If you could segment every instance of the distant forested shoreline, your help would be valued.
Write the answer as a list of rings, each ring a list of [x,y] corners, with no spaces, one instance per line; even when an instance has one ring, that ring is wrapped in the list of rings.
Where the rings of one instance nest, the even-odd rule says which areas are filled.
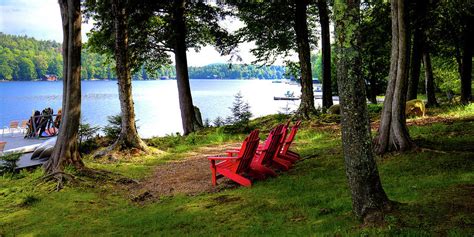
[[[62,46],[59,42],[39,40],[26,36],[22,36],[10,35],[0,32],[0,80],[15,81],[22,81],[43,80],[52,75],[62,80],[63,64],[61,53],[62,51]],[[286,78],[284,66],[265,66],[251,65],[218,63],[220,64],[212,64],[200,67],[189,67],[189,75],[190,79],[281,79]],[[83,80],[92,80],[115,79],[114,61],[106,56],[91,52],[84,47],[82,51],[82,57],[81,61],[82,65],[81,76]],[[171,65],[166,65],[153,72],[146,71],[144,67],[133,75],[133,80],[150,80],[170,78],[175,78],[176,74],[175,67]]]

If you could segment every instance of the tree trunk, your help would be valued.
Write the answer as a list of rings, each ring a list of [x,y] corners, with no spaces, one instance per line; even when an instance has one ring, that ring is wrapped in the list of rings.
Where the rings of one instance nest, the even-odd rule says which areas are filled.
[[[332,94],[331,71],[331,48],[330,41],[329,18],[328,13],[327,4],[326,0],[318,0],[318,7],[320,19],[321,28],[322,48],[322,94],[323,92],[322,104],[323,108],[328,108],[333,105]]]
[[[364,222],[379,222],[383,221],[383,212],[390,206],[390,202],[382,186],[375,161],[372,147],[369,120],[368,116],[364,82],[361,71],[360,38],[361,36],[358,29],[360,16],[360,1],[348,0],[346,1],[337,1],[335,4],[335,15],[337,54],[337,74],[338,90],[340,98],[342,121],[341,125],[343,149],[346,169],[346,174],[351,192],[352,198],[353,210],[356,216],[364,220]]]
[[[413,45],[412,49],[410,73],[408,87],[407,100],[412,100],[417,98],[418,87],[420,74],[421,62],[422,56],[423,38],[422,40],[423,35],[420,28],[418,27],[414,31]]]
[[[407,34],[405,0],[391,0],[392,24],[392,44],[391,61],[389,78],[390,78],[386,92],[385,97],[380,126],[376,140],[376,151],[380,154],[394,150],[402,151],[407,150],[413,147],[406,125],[405,110],[406,103],[408,51],[409,47],[409,39]]]
[[[419,81],[422,56],[425,38],[426,20],[427,4],[428,4],[427,0],[421,0],[415,2],[415,8],[414,12],[415,18],[413,22],[414,27],[412,52],[411,57],[410,64],[411,62],[409,80],[408,85],[407,100],[411,100],[417,98],[418,87]]]
[[[62,172],[65,166],[70,164],[79,169],[85,168],[78,150],[78,133],[81,110],[81,49],[82,45],[81,40],[81,24],[82,18],[80,4],[80,0],[59,0],[61,15],[63,26],[63,61],[64,65],[63,72],[63,85],[62,120],[54,150],[49,160],[45,163],[44,167],[46,174],[53,174]]]
[[[425,48],[423,52],[423,61],[425,69],[425,87],[427,98],[427,102],[426,106],[429,107],[434,107],[438,106],[438,103],[436,99],[435,92],[434,81],[431,62],[430,55],[427,49]]]
[[[116,70],[118,81],[118,89],[121,111],[122,124],[121,125],[121,131],[117,140],[111,147],[111,149],[125,150],[126,149],[138,149],[147,152],[148,150],[147,146],[140,138],[137,131],[135,120],[134,104],[132,96],[132,88],[131,71],[128,52],[128,29],[126,8],[121,0],[111,0],[112,10],[114,18],[115,51]]]
[[[464,32],[463,47],[463,51],[461,67],[461,103],[468,104],[472,99],[472,62],[473,52],[474,30],[473,23],[474,17],[470,16],[470,20],[467,23],[466,28]]]
[[[187,50],[186,41],[186,27],[184,19],[185,4],[185,0],[174,1],[173,18],[172,22],[175,40],[174,49],[176,68],[176,73],[180,107],[184,136],[202,127],[197,120],[195,115],[189,80],[186,51]]]
[[[377,93],[376,94],[377,85],[376,87],[377,81],[377,79],[372,73],[369,77],[370,87],[367,87],[368,97],[369,101],[373,104],[377,104],[377,97],[376,99]],[[372,65],[371,67],[371,71],[375,71],[375,68],[374,70]]]
[[[307,22],[307,7],[308,3],[307,0],[297,0],[296,3],[296,8],[295,23],[294,27],[296,34],[297,47],[301,73],[301,101],[297,113],[298,114],[307,119],[316,112],[314,105],[314,96],[312,80],[312,74],[310,57],[309,36]]]

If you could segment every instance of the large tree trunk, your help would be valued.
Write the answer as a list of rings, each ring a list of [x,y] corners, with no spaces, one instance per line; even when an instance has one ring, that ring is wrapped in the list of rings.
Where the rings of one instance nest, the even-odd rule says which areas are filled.
[[[419,28],[418,26],[414,31],[413,44],[411,58],[411,63],[409,80],[408,87],[407,100],[412,100],[417,98],[418,87],[420,74],[421,62],[422,56],[423,38],[422,40],[423,34]]]
[[[413,24],[414,25],[413,42],[411,57],[410,64],[411,62],[410,71],[407,95],[407,100],[411,100],[417,98],[418,87],[419,81],[422,56],[425,38],[425,33],[426,25],[425,21],[427,9],[428,0],[423,0],[415,2],[415,10]]]
[[[467,23],[466,29],[463,33],[463,50],[461,66],[461,103],[468,104],[472,99],[472,68],[473,46],[474,38],[473,34],[474,34],[473,24],[474,17],[471,16],[467,19],[471,19]]]
[[[131,71],[128,52],[128,29],[126,8],[121,0],[112,0],[111,2],[114,19],[115,47],[116,72],[118,79],[118,88],[121,111],[122,124],[121,125],[121,131],[117,140],[111,147],[111,149],[125,150],[126,149],[138,149],[147,152],[148,150],[147,146],[140,138],[137,131],[135,118],[134,105],[132,94],[132,88]]]
[[[318,7],[321,27],[322,49],[322,94],[323,92],[322,104],[324,108],[328,108],[333,105],[332,94],[331,71],[331,48],[330,41],[329,18],[328,13],[327,4],[326,0],[318,0]]]
[[[391,61],[389,78],[390,78],[386,92],[380,125],[376,142],[376,151],[380,154],[394,150],[402,151],[410,149],[413,145],[406,126],[405,110],[406,102],[407,72],[409,41],[407,32],[405,0],[391,0],[392,24],[392,44]]]
[[[44,167],[47,174],[60,174],[66,165],[72,165],[78,169],[84,168],[78,148],[78,133],[81,110],[81,49],[82,45],[81,40],[81,23],[82,19],[80,5],[80,0],[59,0],[61,15],[63,26],[63,61],[64,65],[63,72],[63,90],[62,113],[62,121],[60,126],[59,133],[51,158],[45,163]]]
[[[426,47],[423,53],[423,61],[425,69],[425,87],[427,99],[427,103],[426,106],[429,107],[434,107],[438,106],[438,102],[437,102],[435,94],[434,79],[432,69],[431,60],[430,55]]]
[[[383,220],[383,214],[386,209],[390,207],[390,202],[383,189],[380,179],[375,161],[372,147],[369,121],[366,100],[364,81],[361,75],[360,34],[358,29],[360,16],[360,1],[348,0],[346,1],[337,1],[335,4],[336,43],[338,48],[337,52],[337,75],[338,89],[340,98],[342,121],[341,125],[343,149],[347,176],[352,197],[353,210],[356,216],[364,220],[364,222],[378,222]]]
[[[180,107],[184,136],[202,127],[197,120],[194,109],[189,80],[187,60],[186,52],[187,48],[186,43],[186,27],[184,19],[185,4],[185,0],[174,1],[173,18],[172,23],[174,30],[175,43],[174,44],[174,49],[176,68],[176,73]]]
[[[297,48],[300,65],[301,75],[301,101],[297,113],[298,114],[307,119],[312,114],[316,112],[314,105],[314,96],[312,80],[312,74],[310,56],[309,36],[307,22],[307,7],[308,3],[307,0],[297,0],[296,3],[296,8],[295,23],[294,27],[296,34]]]

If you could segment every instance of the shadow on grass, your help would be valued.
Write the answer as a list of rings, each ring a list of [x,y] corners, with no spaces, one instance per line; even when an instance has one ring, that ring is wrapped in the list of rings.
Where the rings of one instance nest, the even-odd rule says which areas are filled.
[[[398,211],[393,213],[387,218],[390,224],[397,226],[391,231],[393,234],[402,233],[425,234],[433,234],[442,236],[451,235],[462,235],[467,234],[474,229],[474,219],[472,213],[474,213],[474,184],[464,184],[462,185],[456,185],[446,188],[433,190],[425,194],[421,202],[404,204],[400,206]]]

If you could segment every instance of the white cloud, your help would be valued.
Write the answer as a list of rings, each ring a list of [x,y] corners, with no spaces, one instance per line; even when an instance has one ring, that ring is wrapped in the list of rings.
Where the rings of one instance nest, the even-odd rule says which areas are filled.
[[[16,35],[25,35],[43,40],[54,40],[58,42],[62,42],[62,30],[59,6],[57,0],[0,0],[0,32]],[[228,63],[229,57],[222,57],[212,46],[202,47],[201,52],[196,52],[192,48],[188,52],[188,66],[201,66],[213,63]],[[241,63],[250,63],[256,58],[248,51],[252,48],[256,46],[252,43],[245,43],[239,46],[239,53],[243,60]],[[236,19],[228,19],[222,22],[222,25],[232,31],[244,26],[242,22]],[[82,31],[83,41],[87,40],[86,34],[92,28],[92,24],[83,24]],[[282,64],[284,60],[280,59],[275,64]],[[291,58],[296,61],[296,56]]]
[[[58,42],[62,42],[62,29],[59,5],[57,0],[0,0],[0,32],[17,35],[25,35],[43,40],[54,40]],[[90,30],[90,26],[83,24],[83,39],[85,39],[85,33]]]

